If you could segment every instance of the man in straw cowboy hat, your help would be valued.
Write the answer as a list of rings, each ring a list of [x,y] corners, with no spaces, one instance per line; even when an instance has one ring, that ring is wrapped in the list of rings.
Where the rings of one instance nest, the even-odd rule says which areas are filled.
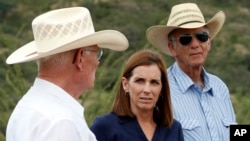
[[[89,10],[83,7],[73,7],[49,11],[35,18],[32,23],[34,37],[34,41],[27,44],[18,49],[7,58],[7,64],[13,64],[37,60],[38,68],[38,73],[33,85],[18,103],[13,112],[9,120],[7,127],[6,140],[11,141],[92,141],[96,140],[95,136],[89,129],[83,115],[84,108],[78,103],[77,99],[85,92],[94,87],[95,73],[97,68],[102,54],[102,48],[106,48],[117,51],[122,51],[128,49],[128,40],[122,33],[112,30],[106,30],[95,32],[91,17]]]
[[[170,85],[172,101],[174,112],[174,117],[181,122],[183,129],[184,137],[185,141],[229,141],[229,125],[236,123],[235,114],[231,102],[228,88],[220,78],[205,71],[203,65],[211,48],[211,41],[221,29],[226,17],[223,12],[219,12],[210,20],[206,23],[202,13],[196,4],[192,3],[185,3],[183,4],[179,4],[173,7],[168,20],[167,25],[159,25],[153,26],[147,29],[146,35],[149,42],[166,54],[174,57],[176,61],[173,65],[168,68],[168,76]]]

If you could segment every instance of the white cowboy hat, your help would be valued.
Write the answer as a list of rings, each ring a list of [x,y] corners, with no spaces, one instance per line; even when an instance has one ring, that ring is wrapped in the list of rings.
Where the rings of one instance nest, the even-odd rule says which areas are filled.
[[[173,7],[170,14],[167,24],[168,25],[159,25],[153,26],[148,28],[146,32],[147,40],[154,46],[158,48],[164,53],[168,55],[172,56],[169,50],[168,45],[168,36],[170,32],[176,29],[180,28],[187,29],[198,28],[206,26],[208,28],[211,39],[215,37],[218,32],[219,32],[223,25],[225,20],[225,16],[224,12],[221,11],[215,14],[213,18],[211,18],[206,24],[204,17],[202,13],[196,4],[192,3],[183,3],[185,4],[180,4]]]
[[[104,30],[97,32],[95,32],[90,13],[88,9],[83,7],[73,7],[71,8],[66,8],[54,10],[48,12],[41,15],[37,17],[32,21],[32,25],[34,40],[26,44],[15,51],[7,58],[6,63],[11,64],[20,63],[35,60],[44,57],[63,52],[75,49],[92,45],[97,45],[101,48],[106,48],[117,51],[122,51],[128,49],[128,41],[126,37],[121,33],[117,31],[113,30]]]

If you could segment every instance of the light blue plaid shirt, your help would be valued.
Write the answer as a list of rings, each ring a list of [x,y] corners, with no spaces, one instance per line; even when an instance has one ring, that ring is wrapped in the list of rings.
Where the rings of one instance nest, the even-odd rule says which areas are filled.
[[[175,120],[176,119],[181,122],[183,130],[184,136],[184,141],[229,141],[229,126],[236,123],[235,115],[230,98],[229,91],[227,87],[222,80],[215,76],[208,73],[203,69],[203,73],[205,85],[203,89],[200,89],[198,85],[193,82],[179,67],[176,62],[167,69],[171,92],[172,101]]]

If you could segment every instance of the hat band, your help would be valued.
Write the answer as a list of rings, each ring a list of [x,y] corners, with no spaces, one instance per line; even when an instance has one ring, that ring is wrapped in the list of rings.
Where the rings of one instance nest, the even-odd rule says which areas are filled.
[[[186,22],[178,25],[179,26],[181,26],[185,24],[197,22],[200,23],[204,23],[200,21],[188,21],[190,22]]]

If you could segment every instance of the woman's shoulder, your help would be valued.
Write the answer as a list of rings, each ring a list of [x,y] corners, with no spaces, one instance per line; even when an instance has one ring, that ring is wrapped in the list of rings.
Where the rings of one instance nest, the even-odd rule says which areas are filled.
[[[180,122],[178,120],[174,119],[173,122],[173,126],[178,127],[182,127]]]
[[[111,124],[112,126],[115,120],[115,115],[112,113],[108,113],[100,116],[97,116],[94,120],[91,126],[90,127],[92,131],[96,131],[96,132],[100,130],[105,130],[110,127]]]
[[[117,120],[118,117],[117,116],[115,113],[106,113],[106,114],[99,116],[96,117],[94,121],[107,122],[111,122],[115,120]]]
[[[162,129],[169,130],[177,130],[182,129],[182,125],[181,124],[178,120],[174,119],[172,125],[171,126],[167,126]]]
[[[102,115],[95,118],[95,119],[90,127],[90,128],[97,136],[102,135],[110,135],[122,130],[122,127],[119,116],[118,116],[114,113],[109,113]]]

